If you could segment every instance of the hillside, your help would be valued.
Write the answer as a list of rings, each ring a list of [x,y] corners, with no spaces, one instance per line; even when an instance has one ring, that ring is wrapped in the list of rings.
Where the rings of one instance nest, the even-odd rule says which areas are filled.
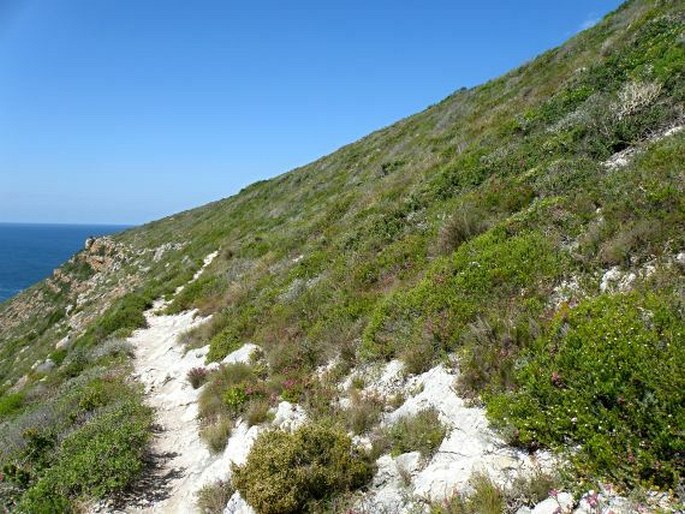
[[[0,508],[20,512],[60,512],[155,507],[167,485],[177,491],[164,437],[163,408],[152,396],[170,381],[192,416],[177,429],[198,434],[221,481],[204,488],[199,501],[210,511],[247,512],[243,499],[259,512],[509,512],[544,501],[550,489],[566,491],[576,499],[558,506],[600,513],[611,499],[614,512],[676,510],[685,497],[685,167],[685,2],[662,0],[633,0],[559,47],[485,85],[457,91],[443,101],[303,167],[250,186],[235,196],[110,237],[95,239],[47,279],[0,306]],[[160,351],[178,344],[172,357],[144,353],[158,341]]]

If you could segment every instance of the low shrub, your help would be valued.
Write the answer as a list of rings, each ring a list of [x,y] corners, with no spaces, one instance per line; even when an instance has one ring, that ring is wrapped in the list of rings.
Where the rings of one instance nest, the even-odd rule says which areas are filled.
[[[212,453],[217,454],[223,451],[229,439],[233,426],[231,419],[225,416],[220,416],[210,422],[205,422],[200,431],[200,435]]]
[[[254,426],[269,420],[270,416],[269,409],[270,409],[270,405],[268,401],[264,399],[256,399],[249,402],[246,407],[244,416],[245,420],[249,426]]]
[[[222,514],[229,500],[234,493],[234,489],[230,482],[219,480],[217,482],[203,486],[196,494],[197,498],[196,504],[201,513],[206,514]]]
[[[459,207],[455,213],[447,220],[440,233],[439,237],[438,246],[441,253],[448,254],[454,251],[459,245],[477,235],[487,230],[489,226],[486,212],[472,203]]]
[[[384,405],[383,399],[375,395],[364,395],[357,393],[353,393],[351,397],[351,403],[350,407],[341,413],[345,421],[346,427],[355,434],[361,434],[367,432],[378,422],[383,411]]]
[[[143,467],[143,455],[150,437],[151,411],[134,400],[121,404],[93,419],[66,437],[58,448],[52,464],[26,492],[19,503],[18,511],[30,513],[45,512],[68,512],[69,500],[92,497],[99,498],[128,486],[135,480]]]
[[[193,388],[193,389],[197,389],[201,386],[207,381],[208,375],[208,369],[201,367],[195,367],[188,371],[186,378]]]
[[[199,414],[199,419],[212,420],[219,415],[235,415],[240,413],[240,409],[248,399],[246,391],[247,387],[255,384],[258,380],[255,376],[252,368],[245,364],[238,363],[222,366],[209,374],[205,388],[201,392],[198,402]]]
[[[538,504],[549,497],[550,491],[560,488],[560,481],[559,477],[551,475],[538,470],[530,475],[521,475],[515,479],[510,489],[506,490],[507,504],[511,507],[517,509],[523,506],[530,506]]]
[[[608,477],[615,481],[631,484],[645,482],[663,486],[675,486],[681,481],[683,437],[681,427],[685,426],[685,378],[681,370],[685,368],[685,353],[682,311],[676,294],[646,294],[636,291],[625,295],[604,295],[584,301],[572,310],[561,313],[543,337],[539,338],[522,357],[522,365],[516,374],[518,390],[512,393],[494,395],[486,398],[489,414],[496,424],[509,430],[515,443],[532,448],[540,446],[561,447],[573,446],[578,449],[571,459],[582,475]]]
[[[429,408],[418,412],[414,415],[400,418],[394,424],[382,431],[374,443],[376,454],[389,450],[393,456],[418,450],[424,458],[432,456],[444,439],[447,429],[440,420],[438,412],[435,408]]]
[[[291,434],[279,431],[271,431],[260,434],[256,440],[245,465],[234,468],[233,483],[244,498],[260,514],[285,514],[310,511],[315,504],[361,486],[372,477],[372,469],[368,456],[352,446],[350,438],[340,429],[318,425],[306,425]]]

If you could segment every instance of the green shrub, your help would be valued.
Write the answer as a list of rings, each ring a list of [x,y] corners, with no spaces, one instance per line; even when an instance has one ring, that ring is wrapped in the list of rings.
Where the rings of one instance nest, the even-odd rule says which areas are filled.
[[[441,444],[447,432],[446,428],[441,421],[437,409],[429,408],[418,412],[414,415],[400,418],[382,433],[379,440],[375,444],[377,453],[389,449],[392,455],[396,456],[407,452],[418,451],[425,458],[432,456]]]
[[[248,399],[245,389],[244,385],[240,384],[231,387],[224,392],[222,398],[226,406],[233,412],[239,412]]]
[[[685,444],[682,429],[685,424],[685,379],[682,371],[685,367],[684,324],[678,303],[667,292],[660,295],[635,293],[624,295],[605,295],[586,300],[566,314],[562,313],[546,334],[528,350],[517,373],[518,392],[496,395],[488,399],[489,414],[496,423],[512,430],[514,442],[531,447],[542,445],[556,447],[572,445],[579,448],[573,459],[579,472],[590,475],[608,476],[616,480],[629,483],[644,481],[664,486],[673,486],[679,482],[682,465],[681,455]]]
[[[128,486],[135,480],[143,467],[143,455],[150,437],[151,410],[133,401],[129,401],[93,419],[67,437],[59,447],[53,464],[28,490],[20,503],[19,512],[63,512],[70,499],[95,497],[99,498]],[[61,507],[54,511],[55,506]]]
[[[213,420],[217,415],[235,415],[240,413],[244,404],[248,400],[247,387],[254,385],[258,380],[255,376],[252,367],[241,363],[236,363],[222,366],[209,374],[206,385],[201,392],[198,402],[199,419]]]
[[[233,483],[244,498],[259,514],[284,514],[310,511],[315,503],[327,500],[334,496],[362,486],[371,477],[372,469],[368,456],[352,447],[350,438],[341,430],[325,426],[306,425],[291,434],[279,431],[264,432],[258,436],[244,466],[234,468]]]

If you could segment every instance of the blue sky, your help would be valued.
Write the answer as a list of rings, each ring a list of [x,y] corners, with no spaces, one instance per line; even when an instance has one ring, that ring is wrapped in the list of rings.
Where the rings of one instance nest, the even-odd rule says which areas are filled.
[[[506,71],[559,44],[621,3],[614,0],[519,0],[446,1],[391,0],[349,0],[341,2],[262,0],[244,1],[222,0],[0,0],[0,222],[121,223],[138,224],[233,194],[246,185],[302,165],[438,101],[460,87],[477,85]]]

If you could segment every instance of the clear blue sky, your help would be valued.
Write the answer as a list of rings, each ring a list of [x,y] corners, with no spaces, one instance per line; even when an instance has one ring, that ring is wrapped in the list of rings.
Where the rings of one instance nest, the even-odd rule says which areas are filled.
[[[337,2],[306,0],[183,0],[0,0],[0,221],[97,223],[102,222],[138,224],[233,194],[245,185],[299,166],[438,101],[460,87],[478,85],[559,44],[621,3],[616,0],[433,0],[349,0]]]

